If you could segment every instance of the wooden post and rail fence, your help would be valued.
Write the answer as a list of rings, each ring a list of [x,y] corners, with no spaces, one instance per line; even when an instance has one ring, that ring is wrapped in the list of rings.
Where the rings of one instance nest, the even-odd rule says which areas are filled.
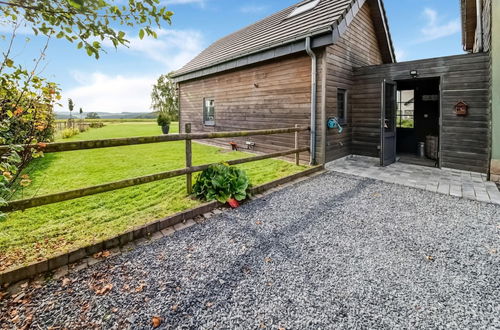
[[[173,170],[104,184],[25,199],[11,201],[6,205],[0,208],[2,212],[12,212],[75,199],[153,182],[186,175],[186,189],[188,194],[192,194],[192,174],[206,169],[213,164],[192,166],[192,140],[198,140],[252,136],[259,136],[279,134],[295,133],[295,140],[294,149],[268,154],[227,161],[228,165],[235,165],[291,155],[295,154],[295,163],[299,165],[299,153],[311,151],[309,147],[299,148],[299,132],[308,131],[309,127],[299,127],[275,129],[242,131],[200,133],[191,133],[191,124],[185,124],[185,133],[159,136],[122,138],[98,140],[51,143],[43,145],[29,145],[46,153],[53,153],[69,151],[95,149],[135,145],[179,141],[185,141],[186,168]],[[7,146],[0,146],[0,156],[10,150]]]

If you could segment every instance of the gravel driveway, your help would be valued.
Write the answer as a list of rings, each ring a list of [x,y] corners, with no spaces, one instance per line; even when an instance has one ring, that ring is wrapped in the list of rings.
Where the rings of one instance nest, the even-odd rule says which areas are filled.
[[[333,172],[329,172],[246,204],[234,211],[227,211],[203,223],[105,261],[37,289],[28,289],[20,299],[0,302],[0,312],[5,323],[15,309],[21,327],[31,315],[33,328],[48,326],[114,328],[150,328],[154,317],[160,328],[209,329],[215,328],[242,329],[421,328],[499,329],[500,325],[500,270],[499,255],[500,207]]]

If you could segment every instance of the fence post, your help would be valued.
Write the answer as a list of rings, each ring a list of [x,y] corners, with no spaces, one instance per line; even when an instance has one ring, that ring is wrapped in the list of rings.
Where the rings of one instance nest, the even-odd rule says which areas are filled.
[[[189,168],[192,166],[192,140],[190,139],[186,139],[185,142],[186,163],[186,167]],[[187,191],[188,195],[192,195],[192,175],[193,174],[190,173],[186,174],[186,179]],[[186,123],[185,126],[185,133],[191,133],[191,123]]]
[[[295,149],[298,149],[299,147],[299,132],[295,132]],[[299,153],[298,151],[295,155],[295,162],[298,167],[300,159],[299,157]],[[299,125],[297,124],[296,123],[295,128],[299,128]]]

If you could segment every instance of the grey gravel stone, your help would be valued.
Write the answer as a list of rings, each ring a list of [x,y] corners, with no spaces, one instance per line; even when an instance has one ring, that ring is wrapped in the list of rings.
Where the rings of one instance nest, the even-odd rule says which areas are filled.
[[[24,293],[31,303],[20,305],[7,298],[0,302],[0,322],[8,325],[9,311],[16,307],[21,316],[16,326],[22,326],[26,315],[33,315],[32,328],[62,327],[67,328],[151,328],[152,317],[157,316],[162,319],[161,329],[255,329],[259,328],[312,329],[350,328],[369,329],[500,329],[500,271],[499,254],[490,251],[499,251],[500,206],[477,202],[333,172],[329,172],[215,216],[210,221],[191,227],[90,267],[68,277],[72,282],[53,281],[39,289],[27,289]],[[108,283],[113,285],[112,290],[99,296],[95,291]]]

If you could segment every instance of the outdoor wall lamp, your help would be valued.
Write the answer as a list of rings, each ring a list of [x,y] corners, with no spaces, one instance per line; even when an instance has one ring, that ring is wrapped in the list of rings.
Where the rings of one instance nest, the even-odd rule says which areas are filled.
[[[416,70],[411,70],[410,72],[410,76],[413,78],[417,78],[418,76],[418,71]]]

